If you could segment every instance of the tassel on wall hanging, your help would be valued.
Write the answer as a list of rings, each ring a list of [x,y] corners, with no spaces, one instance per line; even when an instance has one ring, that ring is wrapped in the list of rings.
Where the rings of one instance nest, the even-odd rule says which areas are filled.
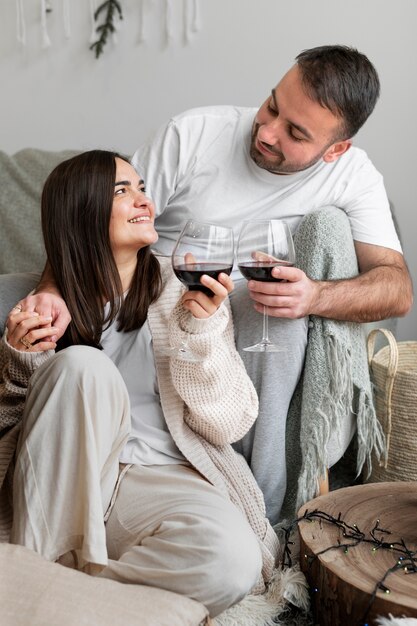
[[[139,0],[139,26],[138,43],[141,44],[145,42],[145,0]]]
[[[191,41],[193,34],[197,33],[201,29],[200,8],[199,0],[186,0],[185,30],[185,40],[187,43]]]
[[[96,0],[90,0],[90,10],[91,24],[91,28],[90,43],[92,44],[95,42],[96,38],[96,26],[95,15],[97,8],[97,4]]]
[[[66,38],[69,39],[71,36],[70,10],[70,0],[63,0],[63,11],[64,29],[64,33]]]
[[[51,12],[52,8],[49,2],[45,0],[40,0],[41,18],[41,30],[42,44],[42,48],[47,48],[51,46],[51,41],[48,34],[47,25],[47,13]]]
[[[48,14],[52,13],[53,7],[52,0],[40,0],[40,14],[41,36],[41,44],[42,48],[49,48],[52,44],[48,33],[47,20]],[[23,0],[16,0],[16,18],[17,40],[22,46],[26,46],[26,20]],[[70,16],[70,0],[62,0],[62,7],[65,37],[69,39],[71,35]]]
[[[123,18],[122,0],[106,0],[98,4],[98,0],[89,0],[89,13],[91,22],[90,47],[97,59],[101,56],[110,36],[116,41],[116,35],[120,22]],[[200,7],[200,0],[183,0],[185,43],[189,43],[194,33],[198,32],[201,28]],[[163,33],[166,44],[172,44],[175,35],[174,7],[179,6],[172,0],[160,0],[163,4]],[[40,0],[41,47],[45,49],[52,46],[48,31],[48,15],[53,11],[53,6],[57,0]],[[27,33],[24,4],[24,0],[16,0],[16,35],[18,43],[24,47],[27,43]],[[145,16],[147,3],[155,4],[154,0],[138,0],[139,26],[138,43],[142,44],[146,41]],[[70,14],[71,0],[61,0],[64,30],[65,36],[68,40],[71,36],[71,18]]]
[[[26,46],[26,23],[23,2],[23,0],[16,0],[16,20],[17,36],[17,40],[22,46]]]

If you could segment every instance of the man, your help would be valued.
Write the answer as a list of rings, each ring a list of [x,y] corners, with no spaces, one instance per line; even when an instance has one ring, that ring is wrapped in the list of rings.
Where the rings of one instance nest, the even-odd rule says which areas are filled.
[[[160,237],[159,250],[168,254],[182,224],[189,218],[231,224],[237,236],[243,218],[283,218],[295,229],[304,214],[326,205],[336,205],[346,212],[350,220],[360,272],[358,278],[328,282],[310,280],[301,270],[294,268],[275,268],[274,275],[288,282],[271,283],[249,281],[249,295],[258,313],[267,304],[269,315],[281,319],[277,325],[271,324],[275,342],[283,345],[284,353],[273,355],[241,354],[260,395],[260,415],[256,425],[237,448],[243,452],[264,492],[270,519],[277,521],[285,488],[285,418],[290,400],[301,371],[306,340],[306,316],[311,314],[337,319],[363,322],[406,314],[411,304],[411,283],[391,217],[382,178],[362,151],[352,147],[352,139],[372,111],[379,95],[379,81],[375,69],[364,55],[343,46],[325,46],[300,53],[295,64],[272,91],[257,113],[252,110],[233,107],[212,107],[189,111],[174,118],[159,132],[153,141],[136,152],[133,163],[144,178],[159,213],[157,226]],[[238,283],[232,299],[238,346],[248,345],[247,328],[253,337],[259,330],[261,316],[254,317],[247,303],[246,283]]]
[[[258,334],[263,305],[267,305],[269,314],[276,322],[269,327],[275,343],[280,343],[285,351],[275,354],[241,354],[260,396],[260,412],[257,422],[248,435],[235,447],[244,454],[264,493],[269,517],[273,523],[278,520],[286,485],[285,454],[285,425],[289,402],[301,373],[307,338],[307,316],[312,314],[333,319],[363,322],[407,314],[412,302],[412,286],[392,220],[382,179],[363,151],[352,147],[352,138],[372,112],[379,95],[379,82],[376,70],[363,54],[343,46],[325,46],[301,52],[294,65],[276,86],[258,111],[228,106],[197,109],[176,116],[133,156],[133,164],[144,179],[157,208],[158,250],[169,255],[183,224],[189,218],[231,225],[237,235],[243,218],[285,219],[294,231],[304,214],[332,204],[345,211],[350,221],[360,273],[357,277],[338,281],[313,281],[298,268],[276,268],[273,275],[286,282],[267,283],[238,280],[232,300],[238,348],[248,345],[248,334]],[[33,301],[25,301],[24,308],[33,307]]]

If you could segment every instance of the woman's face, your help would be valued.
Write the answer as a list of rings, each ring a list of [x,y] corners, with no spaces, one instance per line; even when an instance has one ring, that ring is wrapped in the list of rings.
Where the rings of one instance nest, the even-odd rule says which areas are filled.
[[[144,182],[138,175],[133,167],[128,162],[116,157],[116,176],[114,194],[109,233],[111,246],[116,259],[132,253],[136,254],[138,250],[156,242],[158,237],[154,227],[154,207],[152,202],[145,194],[145,187]]]

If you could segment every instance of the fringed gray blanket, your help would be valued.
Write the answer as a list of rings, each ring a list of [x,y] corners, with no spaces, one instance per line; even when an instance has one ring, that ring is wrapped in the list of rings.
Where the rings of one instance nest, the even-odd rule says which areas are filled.
[[[292,399],[287,422],[286,451],[288,479],[287,491],[281,519],[293,519],[299,507],[317,494],[318,478],[324,476],[328,465],[327,446],[333,433],[341,432],[346,425],[346,420],[356,419],[357,455],[357,474],[361,472],[364,464],[370,472],[372,450],[378,458],[385,450],[384,436],[374,410],[363,328],[361,324],[337,321],[311,316],[309,326],[309,335],[303,374]],[[354,277],[358,272],[357,261],[348,218],[342,211],[333,207],[327,207],[305,217],[298,230],[295,239],[297,264],[310,278],[318,280],[334,280]]]

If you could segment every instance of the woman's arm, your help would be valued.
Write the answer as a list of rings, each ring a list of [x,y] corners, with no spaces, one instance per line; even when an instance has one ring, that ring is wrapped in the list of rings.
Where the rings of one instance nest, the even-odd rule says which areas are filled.
[[[250,428],[258,415],[258,399],[253,385],[247,374],[243,363],[235,347],[233,325],[229,307],[223,302],[209,317],[202,312],[199,318],[195,317],[199,307],[204,311],[206,306],[212,310],[215,306],[215,299],[206,297],[202,292],[186,292],[172,313],[169,329],[171,345],[178,345],[186,338],[192,351],[203,357],[201,362],[191,362],[171,357],[170,369],[174,386],[186,405],[184,417],[187,424],[196,432],[214,445],[223,445],[240,439]],[[224,279],[219,276],[220,287],[227,284],[225,295],[222,291],[224,299],[233,286],[230,278]],[[213,279],[208,279],[214,283],[204,283],[213,290],[217,288]],[[187,308],[192,309],[195,315],[191,315]]]
[[[51,357],[54,351],[51,347],[56,345],[42,340],[44,335],[51,332],[50,320],[42,318],[38,315],[23,313],[16,307],[8,316],[5,332],[0,342],[0,435],[21,420],[29,381],[31,376],[36,369]],[[21,339],[26,340],[26,344],[22,343]]]

